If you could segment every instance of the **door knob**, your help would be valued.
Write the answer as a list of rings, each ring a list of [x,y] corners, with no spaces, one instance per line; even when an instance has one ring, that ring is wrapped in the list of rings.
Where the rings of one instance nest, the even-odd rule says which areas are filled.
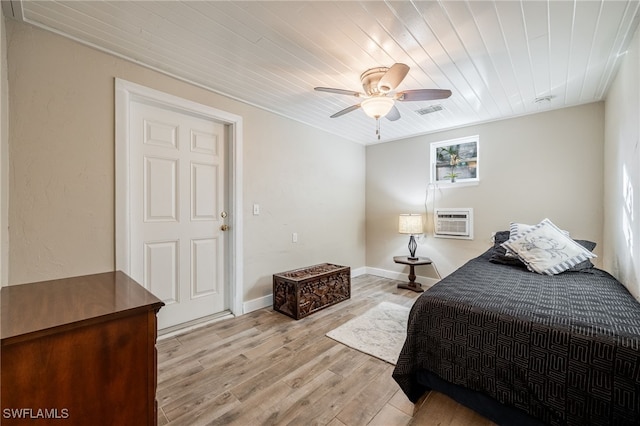
[[[221,225],[220,229],[223,231],[227,231],[229,228],[229,226],[225,224]]]

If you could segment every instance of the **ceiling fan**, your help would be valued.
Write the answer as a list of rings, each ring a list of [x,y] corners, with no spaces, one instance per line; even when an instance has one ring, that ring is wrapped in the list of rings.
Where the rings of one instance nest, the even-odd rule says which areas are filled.
[[[319,91],[351,96],[365,98],[361,103],[350,106],[330,116],[332,118],[336,118],[360,108],[369,116],[376,119],[377,124],[376,133],[380,140],[379,118],[384,117],[391,121],[397,121],[400,117],[400,113],[395,105],[395,101],[424,101],[449,98],[452,94],[451,90],[431,89],[421,89],[409,90],[393,93],[394,89],[399,85],[409,72],[410,67],[402,63],[396,63],[390,67],[378,67],[369,69],[362,73],[360,77],[364,93],[349,90],[323,87],[315,87],[314,90]]]

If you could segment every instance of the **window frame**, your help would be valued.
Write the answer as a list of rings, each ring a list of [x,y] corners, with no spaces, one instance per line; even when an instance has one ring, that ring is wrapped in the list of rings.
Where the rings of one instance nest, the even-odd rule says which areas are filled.
[[[480,178],[480,139],[478,135],[464,137],[430,143],[430,182],[439,186],[456,186],[475,185],[479,184]],[[464,163],[463,165],[449,166],[450,158],[445,155],[445,162],[439,154],[439,150],[445,149],[449,152],[453,151],[455,153],[460,150],[460,145],[470,144],[468,143],[475,143],[475,148],[469,148],[471,152],[475,152],[475,157],[460,157],[459,164]],[[438,169],[450,167],[449,173],[443,176],[439,176]],[[458,167],[458,172],[454,169]],[[452,178],[451,174],[455,175]]]

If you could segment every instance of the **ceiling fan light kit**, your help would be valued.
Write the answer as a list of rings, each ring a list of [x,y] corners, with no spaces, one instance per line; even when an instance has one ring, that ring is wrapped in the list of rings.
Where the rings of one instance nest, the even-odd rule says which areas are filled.
[[[372,118],[378,119],[387,115],[391,109],[394,105],[394,100],[391,98],[383,96],[379,96],[366,99],[361,103],[361,106],[366,115]]]
[[[371,68],[362,73],[360,77],[364,93],[341,89],[321,87],[316,87],[315,91],[319,91],[364,98],[361,103],[346,108],[330,116],[332,118],[336,118],[360,108],[370,117],[376,119],[376,134],[380,140],[379,119],[385,117],[392,122],[400,118],[400,114],[395,105],[395,101],[405,102],[410,101],[422,101],[448,98],[451,94],[451,90],[431,89],[418,89],[392,93],[409,72],[409,68],[406,64],[396,63],[389,68],[385,67]]]

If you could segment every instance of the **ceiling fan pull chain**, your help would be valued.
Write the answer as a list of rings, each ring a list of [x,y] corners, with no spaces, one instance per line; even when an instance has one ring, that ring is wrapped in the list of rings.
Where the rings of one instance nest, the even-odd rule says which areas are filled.
[[[381,137],[380,130],[380,119],[378,118],[376,118],[376,132],[377,138],[379,141]]]

